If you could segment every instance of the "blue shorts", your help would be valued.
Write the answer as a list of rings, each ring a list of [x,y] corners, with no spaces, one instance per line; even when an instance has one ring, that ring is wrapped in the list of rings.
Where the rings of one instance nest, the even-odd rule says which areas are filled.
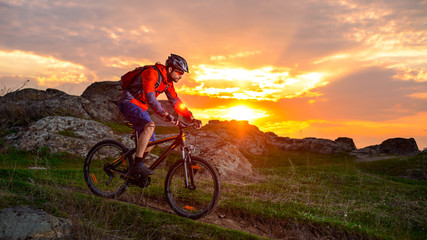
[[[118,105],[120,111],[133,126],[133,127],[140,135],[142,132],[146,124],[152,121],[147,111],[143,111],[141,108],[134,104],[129,102],[120,102]],[[150,139],[150,141],[155,141],[155,135],[153,131],[153,134]]]

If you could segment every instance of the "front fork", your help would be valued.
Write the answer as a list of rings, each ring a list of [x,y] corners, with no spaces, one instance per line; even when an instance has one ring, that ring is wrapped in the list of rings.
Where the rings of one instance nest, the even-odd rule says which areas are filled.
[[[182,153],[184,161],[184,163],[185,185],[187,189],[194,190],[196,189],[196,186],[194,184],[194,172],[192,167],[191,152],[192,151],[194,147],[190,145],[191,146],[183,146],[182,149]]]

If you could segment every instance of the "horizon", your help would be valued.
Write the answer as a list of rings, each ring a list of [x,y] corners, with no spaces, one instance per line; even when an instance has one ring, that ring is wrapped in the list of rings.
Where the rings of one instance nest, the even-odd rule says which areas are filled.
[[[194,115],[206,124],[208,120],[246,120],[264,132],[270,131],[284,137],[298,138],[313,137],[333,140],[339,137],[351,137],[358,148],[379,144],[389,138],[414,138],[420,150],[427,149],[427,16],[427,1],[362,1],[340,0],[310,1],[205,1],[187,0],[180,3],[165,1],[129,1],[124,4],[117,1],[94,1],[88,2],[75,0],[63,2],[6,0],[0,3],[0,89],[17,89],[28,79],[25,87],[39,89],[54,88],[72,95],[81,95],[90,84],[101,81],[118,81],[122,75],[138,66],[159,62],[164,63],[169,54],[174,53],[183,56],[189,64],[190,72],[175,86],[178,94]]]

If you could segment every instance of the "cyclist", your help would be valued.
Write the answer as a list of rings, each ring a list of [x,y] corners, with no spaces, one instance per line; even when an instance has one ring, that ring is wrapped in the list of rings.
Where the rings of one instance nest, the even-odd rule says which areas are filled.
[[[190,122],[195,123],[196,128],[200,128],[203,123],[199,120],[195,119],[192,114],[182,102],[175,91],[174,84],[179,82],[185,72],[189,73],[188,65],[185,59],[175,54],[171,54],[166,61],[165,65],[158,63],[149,67],[141,73],[137,80],[142,88],[137,95],[133,94],[128,90],[124,90],[117,105],[121,112],[135,128],[139,135],[135,158],[132,163],[130,175],[134,177],[147,176],[153,174],[153,171],[149,169],[143,164],[143,160],[146,156],[151,151],[152,147],[147,148],[148,141],[155,141],[154,134],[155,123],[151,120],[147,111],[148,105],[159,115],[166,121],[170,122],[176,125],[183,125],[174,116],[166,111],[157,99],[158,95],[164,92],[177,113],[181,115]]]

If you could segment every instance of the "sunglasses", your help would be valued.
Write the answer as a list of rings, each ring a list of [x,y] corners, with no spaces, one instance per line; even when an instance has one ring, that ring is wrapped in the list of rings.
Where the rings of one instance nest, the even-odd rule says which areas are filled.
[[[173,70],[177,73],[176,74],[180,76],[184,74],[184,72],[177,70]]]

